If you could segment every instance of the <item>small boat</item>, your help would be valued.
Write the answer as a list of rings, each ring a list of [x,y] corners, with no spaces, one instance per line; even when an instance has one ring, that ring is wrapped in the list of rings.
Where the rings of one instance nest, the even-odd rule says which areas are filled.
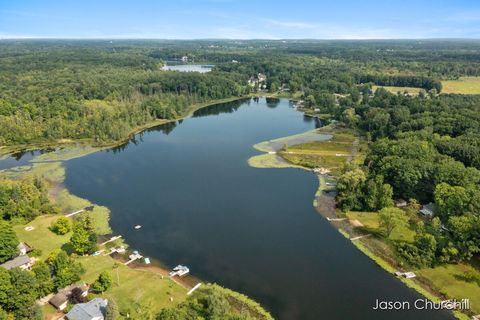
[[[177,276],[182,277],[187,275],[188,273],[189,275],[189,268],[185,266],[179,265],[172,269],[174,270],[169,273],[169,275],[172,277]]]
[[[137,230],[143,227],[141,225],[137,225],[133,228],[136,229],[137,229]]]

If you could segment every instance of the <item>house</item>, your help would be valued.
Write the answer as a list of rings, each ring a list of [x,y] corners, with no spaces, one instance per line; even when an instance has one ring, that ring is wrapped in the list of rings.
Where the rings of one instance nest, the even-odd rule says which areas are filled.
[[[65,309],[66,308],[68,304],[69,298],[67,295],[62,292],[54,295],[49,301],[49,303],[57,309],[61,311]]]
[[[399,208],[406,207],[407,205],[407,201],[403,199],[399,198],[401,199],[398,199],[394,200],[394,203],[395,207]]]
[[[33,250],[31,246],[30,246],[26,243],[22,242],[21,241],[17,247],[18,251],[19,249],[19,254],[21,255],[25,255]]]
[[[105,320],[106,308],[109,301],[100,298],[96,298],[86,303],[77,304],[66,314],[66,319],[71,320]]]
[[[433,217],[434,213],[434,205],[433,203],[429,203],[427,204],[422,206],[422,207],[419,212],[420,212],[420,214],[424,216],[429,218]]]
[[[8,270],[15,268],[19,268],[23,270],[31,269],[30,268],[33,262],[31,258],[26,255],[21,255],[0,265],[0,267],[2,267]]]
[[[59,292],[53,296],[49,301],[49,303],[59,310],[64,310],[67,306],[68,302],[73,296],[77,297],[85,298],[88,294],[89,287],[86,285],[71,285],[57,291]]]
[[[184,62],[188,62],[188,56],[182,56],[181,61]]]

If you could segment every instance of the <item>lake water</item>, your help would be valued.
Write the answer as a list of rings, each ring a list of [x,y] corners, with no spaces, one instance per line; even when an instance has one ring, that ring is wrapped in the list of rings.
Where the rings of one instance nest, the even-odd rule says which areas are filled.
[[[213,65],[192,64],[174,64],[170,65],[168,64],[164,66],[163,65],[162,70],[178,71],[183,72],[197,72],[204,73],[212,71]]]
[[[247,166],[247,158],[260,153],[251,147],[256,143],[313,129],[317,123],[290,108],[287,100],[267,104],[263,98],[257,102],[251,100],[222,104],[199,110],[194,116],[179,123],[160,126],[138,135],[129,144],[107,151],[99,152],[66,162],[66,186],[75,194],[111,208],[111,225],[115,233],[123,235],[127,242],[146,256],[157,259],[170,266],[181,264],[189,266],[193,274],[204,280],[214,282],[246,294],[259,301],[278,319],[452,319],[448,313],[434,311],[372,311],[376,299],[413,301],[420,296],[383,270],[359,251],[321,216],[311,204],[319,182],[312,173],[297,169],[258,169]],[[133,226],[139,224],[144,227],[135,231]]]

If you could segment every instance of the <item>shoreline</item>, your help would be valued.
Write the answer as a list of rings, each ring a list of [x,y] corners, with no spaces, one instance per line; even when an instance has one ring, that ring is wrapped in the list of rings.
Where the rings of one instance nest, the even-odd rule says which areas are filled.
[[[335,197],[325,191],[331,191],[336,189],[328,188],[325,181],[328,179],[336,181],[336,177],[328,174],[321,174],[316,174],[319,181],[319,186],[313,198],[313,205],[318,214],[324,218],[342,235],[349,240],[356,249],[360,251],[393,277],[393,273],[398,270],[396,266],[398,262],[393,263],[378,255],[369,249],[368,245],[361,241],[361,237],[366,236],[361,232],[356,232],[345,217],[339,216],[335,204]],[[259,142],[252,147],[265,153],[253,156],[248,161],[249,165],[256,168],[293,168],[311,171],[310,168],[305,167],[291,163],[279,155],[275,154],[270,154],[271,150],[264,147],[273,141],[285,141],[315,131],[319,134],[325,134],[328,132],[319,132],[319,128],[299,134],[279,138],[267,141]],[[412,279],[394,277],[409,288],[414,290],[422,296],[434,302],[440,302],[445,296],[440,293],[429,285],[422,279],[416,281]],[[470,319],[467,314],[459,311],[452,311],[452,316],[458,319],[465,320]],[[260,166],[255,160],[263,157],[274,156],[281,159],[268,162],[262,162]],[[334,134],[333,132],[328,140],[332,139]]]
[[[133,136],[150,128],[191,117],[195,111],[214,105],[250,98],[252,96],[244,96],[222,99],[194,105],[190,109],[184,116],[175,119],[155,121],[133,129],[125,139],[106,145],[99,146],[91,144],[92,140],[82,140],[42,143],[35,143],[11,147],[0,146],[0,160],[16,152],[25,152],[51,148],[55,148],[50,152],[41,153],[29,160],[27,164],[10,167],[0,171],[0,176],[7,179],[19,179],[31,175],[43,176],[48,184],[48,195],[50,200],[60,206],[62,213],[73,211],[79,208],[94,205],[96,213],[91,215],[96,225],[99,220],[102,232],[97,233],[100,238],[109,235],[114,235],[109,223],[110,209],[93,203],[87,199],[81,198],[71,193],[65,185],[64,180],[66,169],[63,162],[71,159],[85,156],[95,152],[116,147],[128,142]],[[236,308],[241,305],[262,319],[268,320],[273,319],[267,310],[256,301],[243,294],[200,279],[190,274],[186,278],[169,277],[170,269],[164,267],[160,259],[151,258],[151,264],[147,265],[136,262],[124,267],[135,271],[157,276],[158,278],[172,281],[186,292],[199,283],[210,286],[216,286],[220,288],[227,294],[232,306]],[[114,264],[120,263],[123,267],[126,258],[122,256],[108,255],[106,260]],[[33,223],[38,219],[53,218],[58,216],[42,215],[24,225],[23,223],[16,225],[18,237],[18,230],[23,230],[26,225]],[[122,238],[128,252],[135,249],[128,249],[128,242]],[[91,256],[82,256],[85,262]],[[101,213],[97,213],[100,209]]]
[[[236,101],[253,97],[255,95],[244,95],[244,96],[219,99],[201,103],[193,104],[189,109],[186,114],[173,119],[157,119],[139,126],[132,128],[125,138],[119,140],[101,144],[97,144],[92,138],[72,139],[61,139],[54,141],[38,141],[25,144],[9,145],[0,145],[0,160],[4,157],[21,152],[27,152],[41,150],[73,147],[71,148],[83,147],[98,148],[98,151],[117,147],[128,142],[132,137],[144,131],[155,127],[161,125],[186,119],[190,117],[198,110],[214,105]]]

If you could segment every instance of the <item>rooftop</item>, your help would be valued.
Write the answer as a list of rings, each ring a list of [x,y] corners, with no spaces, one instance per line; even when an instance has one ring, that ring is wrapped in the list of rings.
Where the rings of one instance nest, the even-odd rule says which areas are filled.
[[[0,266],[8,270],[25,265],[31,262],[31,260],[27,255],[23,255],[15,258],[6,262],[1,265]]]
[[[69,320],[85,320],[100,319],[104,319],[105,314],[106,312],[106,308],[108,301],[100,298],[96,298],[86,303],[77,304],[67,313],[66,318]]]

